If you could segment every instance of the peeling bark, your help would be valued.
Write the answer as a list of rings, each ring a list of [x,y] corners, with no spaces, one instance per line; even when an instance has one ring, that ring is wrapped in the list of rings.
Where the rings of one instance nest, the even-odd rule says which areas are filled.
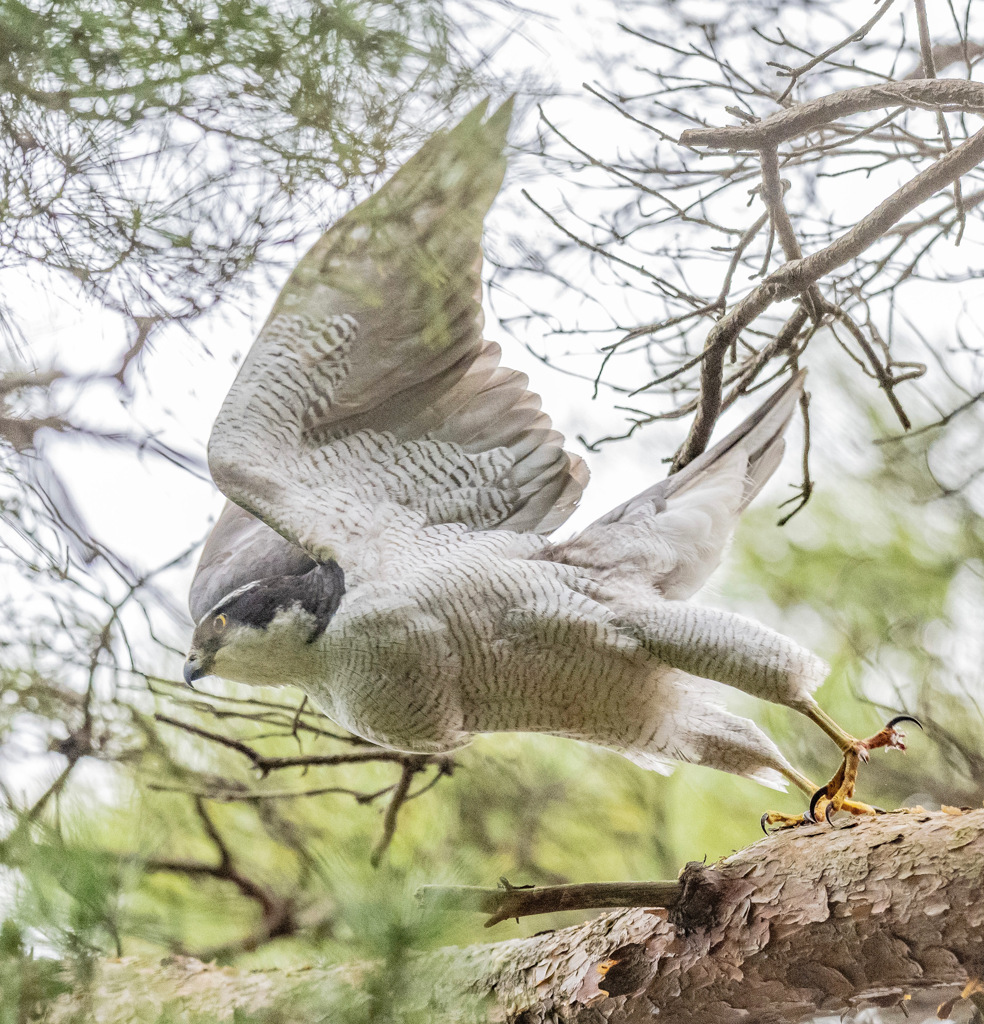
[[[462,1019],[458,1011],[466,995],[487,997],[483,1019],[521,1023],[631,1024],[659,1017],[664,1024],[772,1024],[799,1021],[820,1012],[837,1013],[870,1003],[890,1007],[913,995],[939,990],[940,998],[984,973],[984,810],[929,813],[916,809],[853,822],[841,828],[803,827],[772,836],[711,866],[689,864],[680,878],[684,887],[675,908],[622,910],[575,927],[527,939],[444,951],[421,957],[421,969],[438,967],[440,989],[429,994],[429,1020]],[[182,1006],[191,1012],[229,1017],[236,1006],[250,1009],[358,983],[353,969],[239,973],[183,959],[161,965],[126,959],[102,963],[91,1013],[103,1024],[133,1020],[141,1000]],[[58,1020],[66,1020],[73,1006],[66,1000]],[[287,1010],[278,1020],[306,1019]]]

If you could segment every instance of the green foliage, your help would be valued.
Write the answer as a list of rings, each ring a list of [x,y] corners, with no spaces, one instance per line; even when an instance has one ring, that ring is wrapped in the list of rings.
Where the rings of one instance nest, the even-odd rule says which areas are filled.
[[[393,153],[416,137],[417,123],[476,82],[468,61],[458,50],[442,0],[338,0],[285,4],[240,0],[159,4],[150,0],[71,0],[67,2],[0,0],[0,268],[39,263],[68,272],[111,304],[141,317],[190,316],[212,305],[222,289],[276,242],[290,239],[298,229],[283,200],[321,182],[343,190],[388,167]]]
[[[21,926],[11,920],[4,920],[0,926],[0,1024],[25,1024],[40,1017],[48,1005],[60,995],[71,991],[71,984],[67,981],[62,963],[49,959],[37,959],[25,946]]]
[[[83,816],[71,827],[52,828],[42,824],[32,825],[26,817],[5,839],[0,847],[0,862],[16,871],[17,885],[14,906],[17,917],[43,938],[46,945],[55,946],[67,957],[84,958],[105,950],[120,952],[121,940],[119,928],[120,898],[125,876],[120,862],[108,852],[88,828]]]

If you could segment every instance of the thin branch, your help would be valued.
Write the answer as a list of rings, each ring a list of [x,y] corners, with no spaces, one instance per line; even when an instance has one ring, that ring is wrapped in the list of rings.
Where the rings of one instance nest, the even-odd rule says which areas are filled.
[[[961,175],[973,169],[984,159],[984,128],[929,168],[918,174],[859,221],[847,232],[824,248],[802,259],[788,262],[763,281],[709,332],[705,345],[706,354],[701,366],[700,400],[690,434],[674,459],[672,471],[677,471],[705,450],[720,410],[722,373],[724,355],[737,335],[773,304],[793,297],[831,272],[859,255],[881,237],[891,226]]]
[[[785,525],[806,506],[812,494],[814,486],[810,471],[811,431],[811,422],[809,412],[810,394],[804,390],[800,394],[799,405],[803,426],[804,438],[802,448],[801,464],[802,468],[802,480],[799,492],[782,504],[782,507],[793,502],[793,508],[778,520],[777,526],[781,527]]]
[[[342,787],[321,787],[304,790],[252,791],[232,789],[217,789],[203,788],[195,789],[183,788],[179,786],[149,782],[145,784],[150,791],[174,793],[211,800],[220,803],[258,803],[263,801],[286,800],[333,795],[342,795],[351,796],[358,804],[368,804],[393,790],[392,785],[367,793]]]
[[[875,443],[879,445],[898,442],[921,436],[931,431],[939,429],[947,424],[960,414],[984,399],[984,390],[973,395],[966,401],[935,421],[931,423],[910,431],[906,434],[877,439]]]
[[[536,887],[515,887],[503,878],[498,889],[473,886],[454,886],[424,885],[416,893],[418,900],[428,908],[450,911],[475,911],[492,915],[485,922],[485,927],[491,927],[503,921],[522,917],[568,911],[638,907],[669,908],[677,905],[684,888],[680,881],[660,881],[587,883]]]
[[[911,430],[911,421],[894,392],[895,385],[899,383],[901,379],[894,378],[887,368],[878,358],[873,348],[861,328],[845,310],[831,304],[826,307],[828,312],[845,326],[864,353],[874,374],[905,431]],[[912,375],[906,375],[903,379],[910,379]]]
[[[399,812],[409,796],[410,788],[414,775],[425,768],[429,761],[426,755],[416,756],[406,754],[400,778],[395,786],[385,812],[382,833],[370,857],[370,862],[373,867],[378,867],[395,834],[397,820]]]
[[[886,107],[905,106],[934,110],[984,111],[984,83],[953,79],[923,79],[906,82],[892,82],[842,91],[776,113],[757,123],[737,126],[690,129],[681,134],[681,143],[689,146],[727,150],[762,150],[804,135],[840,118]]]
[[[267,757],[240,741],[158,713],[154,717],[156,721],[174,726],[194,735],[207,739],[234,750],[248,758],[256,769],[264,776],[274,771],[290,767],[323,766],[377,762],[393,762],[405,764],[409,758],[428,757],[428,764],[430,755],[411,755],[398,751],[377,747],[365,752],[336,755],[299,755],[291,757]]]
[[[871,18],[853,33],[825,50],[799,67],[791,68],[771,61],[767,62],[767,66],[775,67],[779,69],[777,73],[780,77],[789,77],[790,81],[786,89],[777,99],[781,105],[788,97],[800,78],[815,67],[824,62],[831,56],[851,43],[863,39],[875,24],[880,20],[893,4],[895,0],[885,0]]]
[[[915,9],[917,17],[923,73],[924,77],[930,79],[936,79],[935,60],[926,7],[925,0],[915,0]],[[960,226],[954,244],[959,246],[966,224],[966,215],[964,210],[961,185],[959,179],[954,184],[954,206],[957,212],[957,220]],[[947,151],[952,150],[952,139],[943,111],[937,111],[937,120],[939,131]]]

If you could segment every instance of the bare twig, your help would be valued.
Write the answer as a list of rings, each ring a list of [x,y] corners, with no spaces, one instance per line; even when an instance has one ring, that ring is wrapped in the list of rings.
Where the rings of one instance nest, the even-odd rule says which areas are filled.
[[[926,8],[925,0],[915,0],[914,4],[917,17],[922,65],[924,77],[930,79],[936,79],[935,59]],[[959,179],[954,182],[954,206],[960,226],[954,244],[959,245],[966,223],[966,216],[964,211],[961,185]],[[937,121],[940,133],[947,151],[952,150],[952,139],[943,111],[937,111]]]
[[[485,922],[485,928],[509,919],[567,911],[607,908],[642,907],[669,908],[676,905],[683,890],[682,882],[676,881],[588,883],[537,887],[515,887],[502,878],[499,888],[427,885],[418,890],[416,897],[429,907],[452,911],[475,911],[492,915]]]
[[[417,760],[425,757],[430,764],[430,755],[413,755],[374,746],[368,751],[334,755],[302,755],[283,757],[267,757],[240,741],[158,713],[154,716],[156,721],[177,727],[189,733],[230,748],[247,757],[262,776],[284,768],[314,766],[331,766],[375,762],[390,762],[404,764],[410,759]]]
[[[826,308],[829,313],[845,326],[864,353],[872,370],[901,424],[904,431],[908,431],[912,426],[909,418],[894,392],[895,386],[902,381],[922,375],[923,370],[911,372],[895,378],[879,358],[861,328],[847,312],[839,307],[828,304]]]
[[[808,72],[851,43],[863,39],[874,26],[880,20],[893,4],[895,0],[884,0],[872,17],[859,28],[848,36],[829,47],[805,63],[795,68],[791,68],[770,60],[767,65],[778,69],[777,74],[781,77],[789,77],[790,81],[787,87],[777,99],[780,104],[786,100],[801,77]]]
[[[399,812],[409,796],[410,788],[414,775],[421,771],[431,762],[427,755],[405,755],[401,776],[394,788],[385,812],[382,833],[370,857],[370,862],[373,867],[378,867],[395,834],[397,819]]]
[[[980,402],[984,399],[984,390],[975,394],[945,415],[933,422],[910,431],[906,434],[877,439],[875,443],[880,445],[897,442],[920,436],[932,431],[942,428],[963,412]]]
[[[783,503],[783,507],[792,503],[792,509],[778,520],[777,525],[781,527],[785,525],[804,508],[811,498],[814,486],[810,471],[811,429],[809,410],[810,394],[805,390],[801,392],[799,403],[803,425],[804,439],[802,447],[802,482],[798,493]]]

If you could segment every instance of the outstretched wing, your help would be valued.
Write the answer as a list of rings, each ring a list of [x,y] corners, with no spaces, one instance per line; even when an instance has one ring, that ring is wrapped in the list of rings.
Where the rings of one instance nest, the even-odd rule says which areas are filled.
[[[761,490],[781,460],[785,445],[783,435],[802,392],[805,371],[801,371],[775,392],[730,434],[682,469],[615,508],[572,539],[549,549],[545,557],[591,568],[600,579],[610,574],[623,581],[632,575],[667,599],[686,599],[696,592],[717,566],[741,512]]]
[[[480,248],[483,218],[502,184],[510,103],[487,118],[484,103],[452,130],[434,137],[376,194],[342,219],[313,246],[291,275],[243,365],[215,423],[209,445],[209,463],[215,481],[230,500],[271,528],[301,552],[319,560],[335,556],[347,570],[345,555],[383,511],[391,517],[403,510],[417,523],[459,523],[471,528],[548,532],[563,522],[575,507],[588,475],[581,460],[567,452],[523,374],[499,366],[500,349],[482,338]],[[240,562],[236,544],[255,527],[228,507],[219,522],[225,538],[206,552],[210,581],[193,584],[192,609],[206,611],[210,597],[234,580],[246,583],[251,570]]]

